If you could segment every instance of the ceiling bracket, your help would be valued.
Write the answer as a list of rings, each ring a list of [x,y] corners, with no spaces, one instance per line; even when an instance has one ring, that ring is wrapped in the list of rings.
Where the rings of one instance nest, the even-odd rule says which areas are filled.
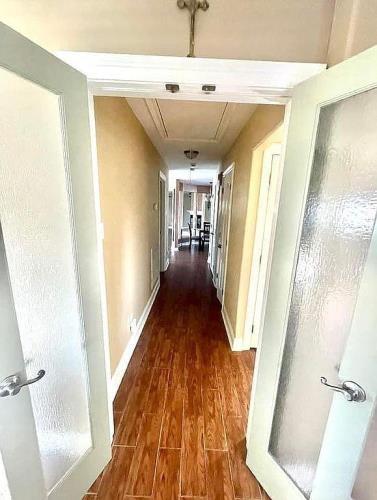
[[[202,11],[207,11],[209,7],[209,4],[207,0],[177,0],[177,6],[181,9],[188,9],[190,14],[190,40],[189,53],[187,57],[195,57],[195,28],[196,14],[199,9],[204,10]]]

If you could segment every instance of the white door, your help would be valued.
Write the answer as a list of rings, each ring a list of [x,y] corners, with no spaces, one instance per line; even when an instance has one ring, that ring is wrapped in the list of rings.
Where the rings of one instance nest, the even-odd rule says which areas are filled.
[[[167,254],[167,241],[166,208],[166,177],[160,171],[159,184],[159,213],[160,249],[160,272],[164,272],[166,270],[168,257]]]
[[[218,200],[218,194],[219,188],[217,184],[212,184],[211,207],[211,225],[210,230],[209,251],[209,255],[210,267],[213,278],[214,285],[216,283],[216,265],[215,267],[216,259],[216,242],[217,222]]]
[[[219,229],[217,241],[218,251],[217,257],[218,261],[217,268],[217,297],[222,304],[223,302],[226,275],[227,253],[229,237],[232,196],[233,172],[233,166],[231,166],[223,172],[220,202]]]
[[[0,300],[1,326],[0,377],[0,497],[17,500],[68,499],[79,500],[111,457],[109,420],[99,281],[99,265],[90,143],[87,84],[85,77],[50,54],[4,25],[0,24]]]
[[[248,302],[248,312],[245,324],[245,330],[248,336],[248,344],[250,348],[256,348],[258,344],[258,340],[260,332],[263,327],[267,290],[269,279],[277,212],[277,197],[279,180],[281,144],[273,143],[264,151],[263,158],[262,175],[260,188],[257,215],[257,224],[255,232],[253,253]]]
[[[377,458],[377,430],[376,405],[377,381],[377,345],[376,338],[377,316],[377,233],[375,226],[377,205],[377,46],[298,86],[293,96],[282,187],[264,327],[258,350],[247,441],[248,447],[247,463],[270,496],[278,500],[292,500],[308,498],[315,500],[370,500],[376,498],[375,477]]]

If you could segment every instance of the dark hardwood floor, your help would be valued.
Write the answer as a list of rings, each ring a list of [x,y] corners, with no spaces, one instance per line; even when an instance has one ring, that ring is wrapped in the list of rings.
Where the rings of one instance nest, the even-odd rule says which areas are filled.
[[[254,361],[253,351],[238,353],[231,352],[221,316],[221,310],[207,265],[207,252],[199,252],[195,246],[191,252],[187,249],[175,253],[168,271],[162,277],[161,288],[114,402],[116,432],[113,445],[113,458],[103,473],[92,486],[85,500],[109,500],[147,498],[166,500],[186,498],[266,500],[267,496],[245,464],[245,434]]]

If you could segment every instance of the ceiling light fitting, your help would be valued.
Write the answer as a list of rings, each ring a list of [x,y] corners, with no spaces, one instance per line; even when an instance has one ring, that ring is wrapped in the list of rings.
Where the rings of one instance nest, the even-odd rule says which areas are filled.
[[[199,151],[190,149],[191,150],[186,150],[185,149],[184,154],[188,160],[194,160],[199,155]]]
[[[178,84],[174,83],[166,83],[165,86],[166,90],[172,93],[176,93],[179,92],[180,88]]]
[[[202,91],[206,93],[207,94],[211,94],[209,93],[215,92],[216,88],[216,85],[212,84],[205,84],[203,85],[202,86]]]
[[[194,51],[195,49],[195,26],[196,14],[199,9],[204,10],[202,11],[207,11],[209,7],[209,4],[207,0],[177,0],[177,6],[181,9],[188,9],[190,16],[190,42],[189,53],[187,57],[195,57]]]

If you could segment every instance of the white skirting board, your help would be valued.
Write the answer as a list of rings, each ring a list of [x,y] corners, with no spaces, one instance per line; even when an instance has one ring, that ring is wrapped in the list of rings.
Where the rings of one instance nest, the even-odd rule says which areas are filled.
[[[229,317],[224,306],[223,305],[221,312],[229,342],[232,351],[240,351],[245,350],[244,348],[242,339],[238,338],[235,337],[231,323],[229,319]]]
[[[110,388],[110,397],[113,402],[130,360],[141,334],[160,287],[160,279],[158,279],[149,299],[137,324],[136,328],[131,337],[128,343],[116,369],[111,379]]]

